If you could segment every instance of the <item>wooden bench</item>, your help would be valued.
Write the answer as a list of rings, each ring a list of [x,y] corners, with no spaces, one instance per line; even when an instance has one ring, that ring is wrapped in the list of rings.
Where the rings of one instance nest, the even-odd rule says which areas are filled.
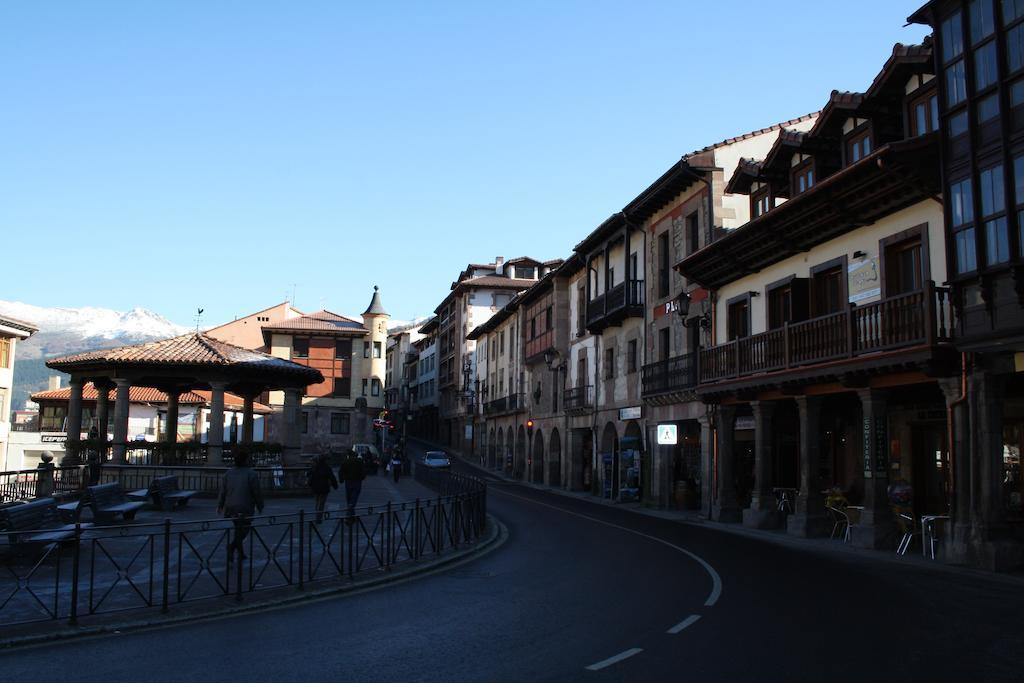
[[[119,483],[111,483],[88,487],[89,501],[95,521],[100,522],[114,521],[119,514],[127,521],[132,520],[138,510],[145,506],[143,502],[129,501]]]
[[[73,539],[75,534],[75,525],[62,523],[56,501],[52,498],[45,498],[5,508],[0,511],[0,524],[6,531],[6,535],[11,545],[59,543]],[[92,524],[82,524],[82,528],[89,528]]]
[[[148,489],[142,489],[128,493],[128,498],[139,501],[145,501],[148,496],[157,508],[166,511],[170,511],[178,507],[184,507],[188,502],[190,498],[197,494],[197,491],[189,490],[182,490],[179,485],[177,476],[170,475],[154,478]]]

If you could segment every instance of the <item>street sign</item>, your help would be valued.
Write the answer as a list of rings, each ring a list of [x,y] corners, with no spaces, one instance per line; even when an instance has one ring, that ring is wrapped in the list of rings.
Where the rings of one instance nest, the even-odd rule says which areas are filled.
[[[660,445],[676,445],[678,442],[677,425],[673,424],[659,424],[657,427],[657,443]]]

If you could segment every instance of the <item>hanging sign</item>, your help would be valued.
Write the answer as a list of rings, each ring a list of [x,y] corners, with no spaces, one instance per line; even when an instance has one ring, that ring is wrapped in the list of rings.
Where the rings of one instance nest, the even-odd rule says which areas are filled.
[[[619,408],[619,420],[623,420],[640,419],[642,416],[642,406],[635,406],[633,407]]]
[[[657,443],[660,445],[676,445],[678,442],[677,425],[673,424],[659,424],[657,427]]]

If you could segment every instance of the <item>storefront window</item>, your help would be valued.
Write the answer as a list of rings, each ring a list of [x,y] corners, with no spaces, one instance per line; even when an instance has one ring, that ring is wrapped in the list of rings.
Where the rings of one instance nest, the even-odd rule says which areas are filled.
[[[1021,458],[1022,443],[1024,443],[1024,422],[1009,422],[1004,425],[1003,434],[1003,498],[1009,514],[1016,517],[1024,516],[1024,479],[1022,479]]]

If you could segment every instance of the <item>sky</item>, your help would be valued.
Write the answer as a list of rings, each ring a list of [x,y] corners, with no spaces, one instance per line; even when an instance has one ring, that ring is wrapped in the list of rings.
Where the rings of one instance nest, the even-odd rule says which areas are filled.
[[[832,89],[863,90],[898,43],[918,43],[927,30],[903,24],[922,1],[862,0],[856,7],[831,0],[789,3],[782,8],[754,0],[723,2],[556,2],[387,2],[207,0],[169,2],[39,1],[0,4],[0,299],[60,307],[148,308],[180,324],[190,324],[198,306],[213,324],[293,298],[297,308],[359,314],[379,284],[385,308],[399,320],[429,315],[467,263],[526,255],[544,260],[566,257],[583,237],[636,196],[684,154],[708,144],[821,109]]]

